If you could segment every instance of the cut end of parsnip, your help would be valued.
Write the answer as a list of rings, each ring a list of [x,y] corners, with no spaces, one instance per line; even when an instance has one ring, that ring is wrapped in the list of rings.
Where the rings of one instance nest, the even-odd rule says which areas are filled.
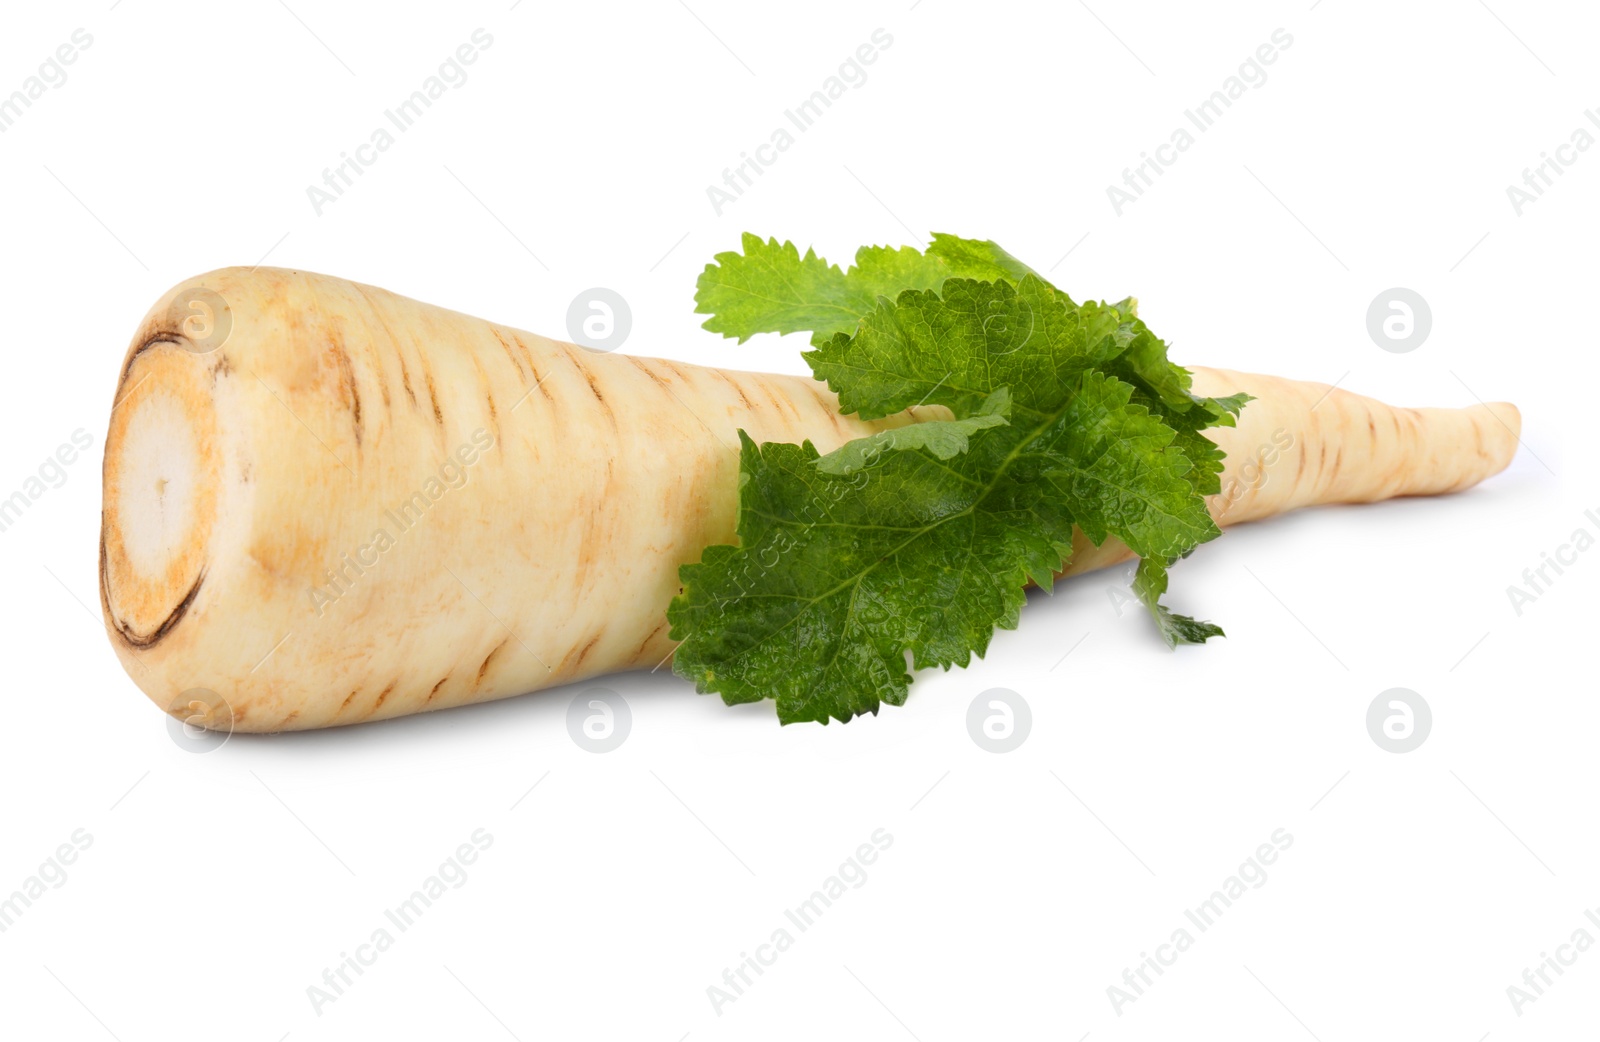
[[[138,353],[130,363],[111,421],[106,444],[101,554],[102,603],[112,630],[132,648],[148,648],[160,642],[183,618],[204,584],[212,532],[216,521],[220,480],[220,450],[208,368],[196,365],[194,356],[178,343],[155,340]]]

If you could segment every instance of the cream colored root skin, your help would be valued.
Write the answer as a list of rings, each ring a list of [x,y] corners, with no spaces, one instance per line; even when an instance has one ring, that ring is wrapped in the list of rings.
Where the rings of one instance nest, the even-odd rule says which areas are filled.
[[[1243,410],[1235,427],[1210,429],[1207,434],[1227,455],[1220,494],[1207,500],[1211,515],[1222,527],[1279,514],[1307,505],[1370,502],[1401,496],[1433,495],[1464,490],[1505,469],[1515,454],[1520,433],[1520,414],[1513,404],[1502,402],[1459,408],[1401,408],[1324,384],[1229,370],[1195,367],[1193,391],[1203,396],[1223,396],[1242,391],[1256,397]],[[1133,553],[1113,538],[1096,547],[1080,535],[1075,536],[1073,555],[1062,575],[1073,575],[1129,560]]]
[[[200,353],[164,297],[137,329],[118,380],[105,451],[100,593],[108,635],[130,677],[162,709],[203,724],[256,733],[340,725],[494,699],[614,671],[663,664],[672,651],[665,615],[681,564],[697,560],[706,544],[734,541],[740,427],[758,441],[812,441],[822,452],[907,417],[872,424],[841,416],[827,387],[806,378],[726,371],[616,353],[603,355],[344,280],[289,270],[228,268],[186,281],[225,300],[229,332],[219,348]],[[1240,495],[1211,505],[1224,524],[1309,505],[1463,489],[1506,466],[1515,447],[1516,409],[1399,410],[1319,385],[1203,368],[1194,372],[1200,394],[1254,393],[1237,428],[1215,431]],[[1257,478],[1241,483],[1238,469],[1281,430],[1294,440]],[[1069,574],[1122,560],[1127,550],[1113,544],[1076,553]],[[232,719],[194,717],[190,703],[227,704]]]

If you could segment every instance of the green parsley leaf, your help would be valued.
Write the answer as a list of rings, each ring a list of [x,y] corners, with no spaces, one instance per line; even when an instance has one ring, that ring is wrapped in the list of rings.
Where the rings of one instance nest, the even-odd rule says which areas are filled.
[[[920,251],[864,248],[858,255],[859,264],[847,273],[807,250],[803,257],[791,243],[744,234],[742,251],[717,254],[716,263],[707,265],[698,282],[696,312],[710,314],[704,328],[742,341],[759,332],[815,331],[819,336],[853,331],[860,315],[870,309],[879,294],[894,293],[910,285],[933,286],[945,278],[942,264],[927,266]]]
[[[1122,317],[1115,309],[1096,304],[1073,307],[1048,284],[1030,275],[1019,284],[954,279],[945,282],[942,292],[907,290],[894,303],[881,299],[853,337],[839,334],[804,356],[814,374],[839,395],[842,411],[874,420],[919,404],[945,405],[962,417],[1000,386],[1009,386],[1016,407],[1030,409],[1059,404],[1080,373],[1115,357],[1122,349],[1116,338]]]
[[[1220,533],[1189,477],[1193,463],[1173,446],[1174,432],[1143,406],[1130,403],[1133,387],[1093,370],[1084,375],[1079,390],[1070,396],[1057,424],[1058,434],[1050,446],[1049,466],[1040,474],[1068,504],[1079,527],[1098,546],[1108,534],[1117,536],[1140,556],[1178,556]]]
[[[1248,396],[1211,399],[1192,395],[1190,374],[1167,359],[1167,347],[1135,314],[1135,302],[1077,304],[994,243],[938,234],[927,251],[867,247],[847,273],[792,245],[745,235],[743,253],[724,253],[702,274],[696,300],[708,329],[743,339],[757,332],[811,331],[814,349],[802,357],[839,397],[842,411],[871,419],[899,416],[913,406],[936,406],[935,418],[894,426],[821,456],[811,444],[758,446],[742,431],[738,546],[714,546],[679,572],[684,588],[669,609],[677,672],[731,704],[774,698],[781,722],[847,720],[905,700],[912,668],[963,666],[986,652],[995,628],[1015,628],[1027,582],[1048,589],[1069,555],[1075,528],[1097,544],[1116,536],[1143,559],[1133,585],[1169,646],[1222,635],[1218,628],[1161,607],[1170,563],[1219,533],[1203,498],[1218,491],[1223,454],[1200,432],[1233,421]]]
[[[1009,389],[1003,387],[993,393],[975,415],[957,420],[934,420],[910,424],[851,441],[833,452],[821,457],[818,462],[819,469],[826,474],[845,475],[863,469],[884,452],[909,449],[925,449],[938,460],[947,460],[968,450],[970,435],[981,429],[1007,424],[1010,410]]]
[[[996,627],[1015,628],[1029,578],[1047,584],[1070,547],[1072,521],[1039,487],[1005,480],[1003,445],[989,443],[1007,427],[977,431],[968,452],[944,462],[919,449],[888,453],[868,469],[847,477],[822,473],[814,446],[773,443],[759,447],[742,431],[739,546],[713,546],[679,573],[685,589],[669,608],[675,671],[731,705],[773,697],[781,722],[841,720],[876,711],[880,703],[903,704],[910,680],[905,664],[908,650],[915,668],[960,665],[985,652]]]
[[[1171,612],[1159,603],[1161,597],[1166,591],[1168,583],[1167,571],[1171,562],[1164,558],[1148,557],[1141,559],[1132,584],[1133,591],[1146,606],[1156,623],[1159,631],[1169,648],[1180,644],[1199,644],[1214,636],[1225,636],[1222,628],[1214,624]]]
[[[992,242],[963,239],[940,232],[926,254],[911,247],[862,247],[857,253],[854,266],[845,272],[808,250],[803,256],[793,244],[745,233],[742,238],[743,252],[722,252],[702,271],[696,290],[696,312],[713,316],[703,324],[706,329],[743,342],[756,333],[810,331],[818,344],[837,333],[853,334],[859,318],[873,309],[879,296],[894,297],[906,289],[935,289],[950,277],[1021,279],[1032,271]]]
[[[928,256],[940,259],[948,264],[951,275],[985,281],[1004,279],[1019,283],[1029,274],[1044,281],[1042,276],[991,241],[966,239],[945,233],[934,233],[933,240],[927,251]]]

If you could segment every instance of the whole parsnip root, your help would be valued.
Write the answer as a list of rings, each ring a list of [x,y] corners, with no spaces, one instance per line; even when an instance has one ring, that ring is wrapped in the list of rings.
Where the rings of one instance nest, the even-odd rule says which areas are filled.
[[[589,351],[336,278],[286,270],[231,268],[187,281],[154,308],[136,332],[118,381],[106,445],[100,576],[106,631],[131,678],[162,708],[192,722],[258,733],[346,724],[504,697],[611,671],[658,665],[673,651],[664,610],[679,587],[677,571],[711,544],[734,541],[739,482],[737,429],[759,442],[811,440],[823,452],[908,417],[869,423],[841,415],[827,386],[807,378],[724,371],[654,359]],[[1237,427],[1207,431],[1229,454],[1221,495],[1210,506],[1224,524],[1312,505],[1461,490],[1506,467],[1514,451],[1519,417],[1513,406],[1401,410],[1318,384],[1196,368],[1198,394],[1252,393]],[[1083,543],[1066,571],[1083,572],[1127,557],[1121,545]],[[232,717],[195,718],[195,705],[226,706]]]

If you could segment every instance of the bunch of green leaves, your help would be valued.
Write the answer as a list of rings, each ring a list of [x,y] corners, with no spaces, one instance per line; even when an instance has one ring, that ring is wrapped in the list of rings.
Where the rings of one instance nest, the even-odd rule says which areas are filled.
[[[822,455],[810,444],[756,443],[742,431],[738,545],[713,545],[679,573],[684,589],[669,608],[676,672],[732,704],[775,698],[781,722],[845,720],[906,700],[911,668],[963,666],[986,651],[996,627],[1015,628],[1029,581],[1047,590],[1070,556],[1075,528],[1097,545],[1114,536],[1141,558],[1133,585],[1168,644],[1199,643],[1223,631],[1162,607],[1170,563],[1219,534],[1203,498],[1218,493],[1223,454],[1200,432],[1232,423],[1248,397],[1206,398],[1191,394],[1190,373],[1167,360],[1167,348],[1135,314],[1135,301],[1077,303],[994,243],[937,234],[928,249],[863,247],[847,271],[786,243],[745,234],[742,252],[721,253],[700,277],[696,299],[706,329],[743,340],[760,332],[810,332],[812,348],[803,358],[838,396],[842,412],[870,420],[896,416],[901,423]]]

